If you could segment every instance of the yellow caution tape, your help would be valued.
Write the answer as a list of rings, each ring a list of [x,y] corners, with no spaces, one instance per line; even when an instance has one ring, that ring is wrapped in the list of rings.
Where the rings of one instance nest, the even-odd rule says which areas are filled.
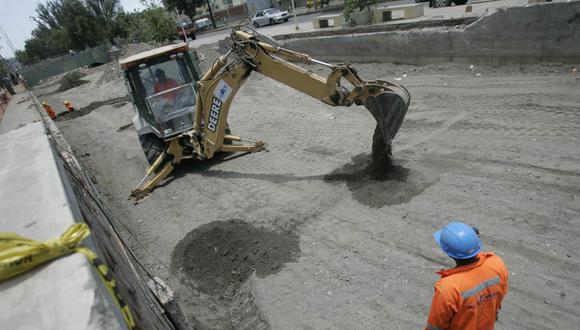
[[[77,252],[84,254],[95,267],[105,286],[121,312],[129,329],[133,328],[135,323],[129,308],[122,298],[117,289],[115,280],[112,277],[107,266],[101,262],[95,253],[91,250],[85,247],[80,246],[81,241],[90,235],[90,230],[87,225],[83,223],[71,225],[60,238],[48,240],[44,242],[37,241],[25,238],[13,233],[0,232],[0,282],[28,271],[47,262],[65,255]]]

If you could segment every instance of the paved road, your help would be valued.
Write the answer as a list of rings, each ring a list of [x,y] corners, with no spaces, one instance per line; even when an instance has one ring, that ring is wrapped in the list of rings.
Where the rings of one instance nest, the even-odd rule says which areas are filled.
[[[321,13],[314,13],[309,15],[297,16],[297,23],[299,30],[294,29],[296,25],[292,17],[288,22],[269,26],[259,27],[258,31],[263,34],[272,35],[276,35],[292,33],[296,31],[301,32],[309,31],[313,30],[312,21],[314,17],[321,15]],[[227,29],[226,30],[222,30],[205,34],[199,35],[196,40],[192,41],[189,45],[196,47],[201,45],[213,43],[228,36],[231,30]],[[334,14],[342,12],[338,11],[327,12],[323,14]]]
[[[297,24],[294,23],[294,18],[292,18],[286,23],[277,24],[270,26],[265,26],[258,29],[260,33],[272,36],[284,34],[289,34],[299,32],[306,32],[314,30],[312,23],[312,19],[317,16],[324,15],[328,15],[341,13],[343,10],[335,10],[337,11],[319,12],[307,15],[297,16]],[[197,39],[189,44],[194,47],[215,42],[226,37],[231,31],[227,29],[200,35],[198,35]],[[390,2],[389,5],[399,5],[411,3],[415,3],[415,0],[401,0],[399,1]],[[296,30],[296,25],[298,26],[298,30]],[[396,16],[392,18],[398,18]]]

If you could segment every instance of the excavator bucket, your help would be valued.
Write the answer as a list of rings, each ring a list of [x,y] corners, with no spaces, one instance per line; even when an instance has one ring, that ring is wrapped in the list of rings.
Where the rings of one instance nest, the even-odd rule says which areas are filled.
[[[389,90],[384,91],[375,96],[368,96],[363,104],[373,116],[377,123],[373,137],[372,154],[372,168],[371,175],[375,177],[380,177],[380,172],[392,164],[391,160],[392,152],[392,141],[396,135],[405,117],[410,101],[410,94],[403,86],[390,86]]]

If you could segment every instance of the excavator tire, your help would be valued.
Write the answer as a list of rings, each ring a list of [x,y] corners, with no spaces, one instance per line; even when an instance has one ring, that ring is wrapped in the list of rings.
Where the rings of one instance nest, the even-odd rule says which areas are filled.
[[[161,139],[156,136],[152,134],[146,134],[139,137],[140,142],[144,153],[149,164],[153,164],[155,161],[161,154],[165,148],[165,143]]]
[[[162,153],[165,149],[166,145],[164,141],[153,134],[146,134],[139,137],[140,142],[145,155],[147,160],[151,166],[155,161]],[[170,159],[170,157],[166,157],[165,159],[154,172],[156,173],[165,166]]]

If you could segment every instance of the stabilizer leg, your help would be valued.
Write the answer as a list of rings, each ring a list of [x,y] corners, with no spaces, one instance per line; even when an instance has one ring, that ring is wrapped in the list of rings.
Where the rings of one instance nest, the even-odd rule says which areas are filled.
[[[160,155],[152,165],[148,168],[144,177],[136,188],[131,191],[130,197],[137,203],[145,197],[163,180],[170,174],[176,165],[180,163],[183,158],[183,151],[177,139],[173,139],[169,144],[167,150]],[[156,171],[161,164],[164,164],[159,171]],[[151,176],[156,172],[155,176]]]

